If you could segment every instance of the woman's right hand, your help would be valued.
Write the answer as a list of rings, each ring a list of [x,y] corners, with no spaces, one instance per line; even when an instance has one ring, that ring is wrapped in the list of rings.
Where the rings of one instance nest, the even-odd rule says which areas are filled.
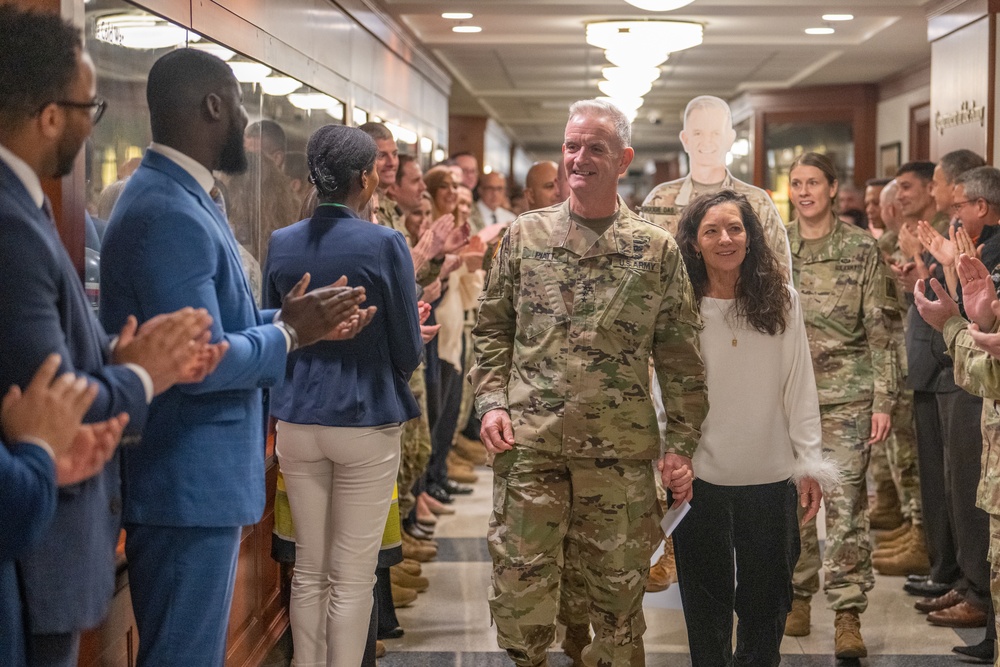
[[[815,517],[819,510],[822,499],[822,491],[820,485],[816,480],[810,477],[801,478],[797,483],[797,488],[801,507],[806,510],[801,523],[803,526]]]

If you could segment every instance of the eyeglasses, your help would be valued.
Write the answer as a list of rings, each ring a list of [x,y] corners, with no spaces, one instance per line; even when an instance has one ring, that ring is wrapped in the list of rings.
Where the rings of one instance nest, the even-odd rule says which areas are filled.
[[[91,118],[91,123],[95,125],[100,121],[107,107],[106,99],[96,98],[90,102],[79,102],[64,100],[56,100],[49,103],[64,107],[83,109],[88,110]]]
[[[960,201],[961,202],[955,202],[951,205],[951,209],[953,213],[957,213],[961,210],[964,205],[977,202],[982,198],[976,198],[976,199]]]

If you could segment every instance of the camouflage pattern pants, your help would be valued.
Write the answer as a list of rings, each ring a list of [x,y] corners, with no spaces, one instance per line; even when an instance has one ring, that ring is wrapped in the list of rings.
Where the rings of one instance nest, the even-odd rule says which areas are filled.
[[[990,575],[990,589],[994,613],[994,621],[996,636],[1000,637],[1000,623],[997,619],[1000,613],[1000,515],[990,514],[990,544],[989,549]],[[1000,667],[1000,643],[995,648],[996,666]],[[987,637],[991,634],[987,630]]]
[[[877,483],[883,479],[891,479],[897,491],[903,516],[915,525],[922,525],[921,501],[915,427],[913,412],[913,392],[909,390],[901,392],[892,417],[892,432],[885,442],[872,445],[870,467],[873,478]]]
[[[427,414],[426,391],[424,365],[422,361],[410,378],[409,386],[420,408],[420,416],[403,423],[401,433],[401,453],[397,484],[399,492],[399,511],[401,517],[407,517],[416,503],[412,491],[413,485],[426,469],[431,454],[431,442],[429,424]]]
[[[488,602],[498,631],[498,643],[520,667],[544,664],[546,650],[554,639],[564,547],[566,540],[572,546],[587,604],[587,617],[595,632],[594,642],[583,651],[583,663],[589,667],[641,667],[645,665],[642,637],[645,630],[642,602],[651,557],[660,537],[659,512],[650,462],[638,460],[573,458],[519,446],[496,457],[494,463],[494,506],[487,539],[494,567]]]
[[[840,486],[824,496],[826,523],[826,540],[824,554],[821,562],[815,518],[800,529],[801,553],[793,575],[794,597],[809,598],[819,591],[819,573],[821,566],[826,570],[824,586],[830,608],[836,610],[854,609],[863,613],[867,606],[867,593],[874,585],[874,576],[872,568],[866,478],[870,452],[867,442],[871,432],[871,401],[863,401],[844,404],[820,406],[824,455],[837,462],[842,479]]]

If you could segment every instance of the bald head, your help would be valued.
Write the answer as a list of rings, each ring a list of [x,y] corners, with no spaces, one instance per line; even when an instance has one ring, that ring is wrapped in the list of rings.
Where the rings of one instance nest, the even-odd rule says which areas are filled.
[[[547,161],[541,161],[534,164],[529,170],[526,176],[524,194],[529,210],[544,208],[560,203],[563,199],[558,186],[558,177],[559,167],[555,162]]]
[[[896,181],[892,179],[882,190],[879,196],[880,210],[881,219],[887,230],[897,231],[900,227],[901,220],[899,216],[899,208],[896,199],[898,188]]]

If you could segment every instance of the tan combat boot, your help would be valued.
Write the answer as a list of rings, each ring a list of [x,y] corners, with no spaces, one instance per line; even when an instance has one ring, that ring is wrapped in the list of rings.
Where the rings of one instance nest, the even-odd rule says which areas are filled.
[[[573,624],[566,627],[566,634],[561,646],[565,654],[572,659],[572,667],[583,667],[582,656],[583,649],[591,643],[590,624],[582,625]]]
[[[911,529],[911,524],[907,521],[897,528],[890,530],[873,530],[872,534],[878,542],[880,547],[885,546],[890,542],[894,541],[908,534]]]
[[[912,529],[911,532],[902,538],[894,541],[888,545],[881,545],[872,552],[872,558],[882,558],[893,557],[908,550],[913,541]]]
[[[811,615],[811,599],[795,597],[792,602],[792,607],[786,618],[784,634],[787,636],[800,637],[810,635]]]
[[[392,566],[390,569],[390,576],[392,584],[413,590],[419,593],[426,591],[429,586],[429,580],[425,577],[412,575],[398,568],[398,566]]]
[[[422,568],[419,562],[415,560],[405,558],[402,562],[395,566],[408,574],[415,576],[422,576]]]
[[[417,592],[411,589],[399,586],[393,582],[391,585],[391,594],[394,607],[398,609],[411,605],[416,600],[418,596]]]
[[[437,554],[437,548],[422,544],[420,540],[415,540],[414,538],[406,539],[408,537],[404,532],[404,537],[402,541],[402,552],[405,559],[410,559],[421,563],[428,562],[435,559]]]
[[[913,537],[912,533],[913,529],[911,523],[905,523],[899,528],[906,531],[896,533],[894,537],[890,538],[876,538],[877,551],[886,551],[906,545]]]
[[[473,472],[470,464],[459,456],[453,452],[449,452],[446,463],[447,467],[447,477],[453,481],[462,484],[475,484],[478,480],[478,476]]]
[[[872,529],[878,530],[895,529],[903,523],[903,517],[896,488],[892,480],[881,480],[876,487],[876,498],[874,506],[870,512],[870,524]]]
[[[386,644],[380,640],[376,640],[375,657],[380,658],[385,656],[387,652]]]
[[[469,439],[462,435],[458,435],[455,439],[453,449],[458,455],[475,465],[486,465],[487,454],[485,447],[481,441]]]
[[[672,538],[666,538],[663,553],[659,560],[650,568],[649,574],[645,590],[651,593],[664,591],[677,581],[677,575],[673,544]]]
[[[836,611],[835,624],[835,657],[839,659],[860,658],[867,657],[868,653],[860,632],[860,620],[858,611],[852,609]]]
[[[925,535],[921,526],[914,526],[912,530],[912,537],[903,550],[887,557],[873,557],[872,562],[876,571],[883,575],[889,576],[928,575],[930,571],[929,556],[926,547]]]

